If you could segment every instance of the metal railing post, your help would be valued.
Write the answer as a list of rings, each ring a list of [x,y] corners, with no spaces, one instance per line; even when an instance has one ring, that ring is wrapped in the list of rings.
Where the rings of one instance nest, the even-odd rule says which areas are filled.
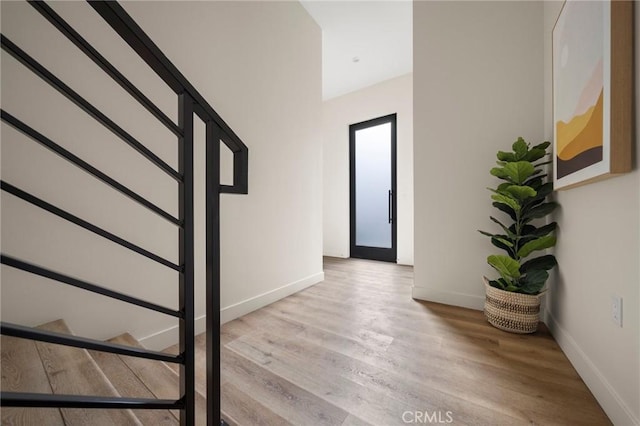
[[[180,420],[181,426],[191,426],[195,424],[195,374],[194,291],[194,204],[193,135],[193,100],[187,93],[181,93],[179,97],[179,126],[184,133],[179,139],[178,155],[179,159],[179,172],[184,177],[179,186],[179,217],[183,224],[179,231],[179,262],[183,268],[179,282],[179,310],[184,314],[179,323],[179,347],[180,353],[184,358],[184,363],[180,365],[180,393],[185,405],[181,411]]]
[[[220,143],[221,133],[219,127],[212,121],[208,121],[206,125],[206,277],[206,346],[207,378],[208,426],[220,425],[221,402],[220,353]]]

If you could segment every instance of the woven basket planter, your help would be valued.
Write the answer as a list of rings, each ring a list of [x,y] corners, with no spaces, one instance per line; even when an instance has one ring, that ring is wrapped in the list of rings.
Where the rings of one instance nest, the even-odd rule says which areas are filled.
[[[533,333],[538,329],[540,306],[540,298],[543,293],[536,295],[530,295],[505,291],[501,290],[490,285],[487,278],[483,277],[486,293],[484,312],[488,322],[497,328],[509,332],[523,334]]]

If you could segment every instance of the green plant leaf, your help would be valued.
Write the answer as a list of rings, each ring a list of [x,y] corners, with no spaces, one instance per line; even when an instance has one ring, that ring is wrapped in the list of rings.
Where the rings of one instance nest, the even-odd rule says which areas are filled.
[[[506,288],[506,284],[503,284],[504,280],[501,278],[497,280],[491,280],[489,281],[489,285],[496,288],[504,290]]]
[[[522,236],[517,240],[517,244],[515,248],[514,249],[516,253],[520,250],[519,249],[531,241],[535,240],[537,237],[529,235],[527,236]]]
[[[524,139],[520,137],[516,140],[517,141],[513,143],[512,148],[515,153],[515,157],[518,161],[523,159],[527,156],[528,150],[528,146]]]
[[[521,237],[525,237],[532,234],[537,228],[534,226],[526,224],[521,227],[520,234]],[[515,225],[516,224],[512,225],[514,233],[515,231]]]
[[[508,179],[515,184],[522,185],[528,178],[534,174],[535,170],[532,164],[526,161],[519,161],[515,162],[506,164],[503,168],[504,173],[506,173]]]
[[[538,186],[542,185],[543,179],[543,178],[547,176],[547,174],[538,175],[542,171],[537,169],[530,179],[526,181],[526,182],[522,185],[534,187],[532,188],[537,189],[533,184],[534,183],[534,179],[538,180],[539,178],[539,184]]]
[[[532,187],[536,192],[543,183],[543,177],[541,176],[536,176],[534,177],[529,179],[522,185]]]
[[[489,233],[485,231],[479,230],[477,231],[483,235],[490,237],[494,237],[494,234]]]
[[[548,272],[545,270],[540,270],[536,269],[529,272],[520,280],[520,289],[523,293],[530,294],[538,294],[542,289],[549,276]]]
[[[497,237],[495,237],[497,241],[501,242],[501,243],[510,248],[513,248],[514,244],[509,240],[505,238]]]
[[[491,243],[496,247],[500,249],[505,251],[511,258],[515,258],[516,256],[515,250],[509,246],[505,244],[500,241],[500,236],[495,236],[491,238]]]
[[[552,235],[544,236],[528,242],[521,247],[519,249],[517,253],[521,258],[525,258],[532,252],[538,250],[543,250],[554,246],[556,242],[556,237]]]
[[[490,170],[490,174],[497,177],[501,179],[506,179],[508,178],[508,174],[507,173],[504,169],[504,167],[495,167]]]
[[[557,261],[554,255],[545,255],[543,256],[537,257],[529,260],[521,265],[520,270],[521,274],[525,274],[533,270],[549,270],[557,265]]]
[[[518,203],[518,205],[521,205],[520,201],[518,198],[508,191],[500,188],[507,188],[514,185],[510,183],[506,182],[509,186],[504,186],[501,184],[498,189],[495,189],[487,187],[486,189],[487,189],[495,194],[498,194],[509,198]]]
[[[520,211],[521,207],[517,200],[514,199],[509,196],[501,194],[495,194],[491,196],[491,197],[495,202],[506,205],[512,209],[516,212]]]
[[[514,281],[508,281],[506,286],[504,290],[507,291],[514,292],[518,292],[519,288]]]
[[[531,176],[532,177],[536,176],[540,176],[541,177],[546,176],[546,174],[540,175],[543,171],[542,169],[536,169],[535,166],[531,165],[534,167],[534,171]]]
[[[505,289],[509,287],[511,285],[513,285],[512,281],[508,281],[503,278],[498,278],[496,281],[501,285],[503,286],[503,289]]]
[[[489,281],[489,285],[496,288],[507,291],[515,291],[513,290],[517,288],[516,287],[513,282],[514,281],[508,281],[503,278],[500,278],[496,280],[491,280]]]
[[[496,208],[500,210],[509,215],[512,220],[517,220],[516,214],[514,210],[508,206],[497,202],[493,202],[492,205]]]
[[[538,187],[536,191],[537,192],[536,197],[538,199],[542,199],[546,197],[552,193],[553,191],[553,184],[552,182],[548,182]]]
[[[526,155],[524,158],[525,160],[533,163],[534,162],[542,158],[546,155],[546,150],[539,148],[532,148]]]
[[[505,189],[514,184],[510,183],[511,182],[504,182],[500,184],[494,192],[500,192],[498,193],[505,191]]]
[[[552,222],[552,223],[545,225],[535,229],[535,230],[531,233],[537,237],[541,237],[547,235],[552,232],[557,228],[557,224],[556,222]]]
[[[523,204],[523,207],[521,211],[521,216],[525,217],[533,208],[543,203],[548,196],[552,193],[553,189],[553,184],[550,182],[542,185],[538,188],[536,196],[526,200]]]
[[[513,153],[508,152],[498,151],[497,156],[498,160],[502,162],[512,162],[516,161],[516,159]]]
[[[534,199],[530,200],[527,200],[526,205],[524,205],[522,210],[521,212],[521,216],[525,213],[529,212],[532,209],[537,206],[541,204],[546,200],[544,199]]]
[[[523,201],[528,198],[534,197],[538,194],[534,189],[528,186],[510,185],[503,191],[505,191],[512,195],[520,201]]]
[[[498,255],[490,255],[487,259],[488,264],[495,268],[506,281],[508,281],[512,279],[516,279],[520,277],[519,267],[520,267],[519,263],[515,260],[508,256]]]
[[[546,151],[546,150],[550,145],[551,143],[548,141],[546,141],[533,147],[532,149],[542,149]]]
[[[490,215],[490,219],[495,223],[499,225],[509,237],[511,239],[515,239],[515,236],[516,238],[515,232],[512,231],[498,220],[495,218],[491,216]]]
[[[547,203],[541,204],[532,208],[527,210],[522,216],[527,222],[531,220],[541,218],[553,212],[559,205],[555,202],[549,202]]]

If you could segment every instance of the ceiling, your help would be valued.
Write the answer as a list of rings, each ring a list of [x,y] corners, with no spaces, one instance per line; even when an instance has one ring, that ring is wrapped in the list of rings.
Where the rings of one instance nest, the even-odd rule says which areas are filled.
[[[411,72],[413,68],[412,56],[412,0],[372,1],[360,1],[300,0],[303,6],[323,30],[323,99],[329,99]]]

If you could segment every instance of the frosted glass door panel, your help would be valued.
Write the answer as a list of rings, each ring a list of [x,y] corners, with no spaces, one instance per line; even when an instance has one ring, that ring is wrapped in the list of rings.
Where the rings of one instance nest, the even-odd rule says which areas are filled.
[[[392,188],[391,153],[391,122],[355,131],[355,159],[356,245],[369,247],[392,248],[392,226],[389,219],[389,192]]]

